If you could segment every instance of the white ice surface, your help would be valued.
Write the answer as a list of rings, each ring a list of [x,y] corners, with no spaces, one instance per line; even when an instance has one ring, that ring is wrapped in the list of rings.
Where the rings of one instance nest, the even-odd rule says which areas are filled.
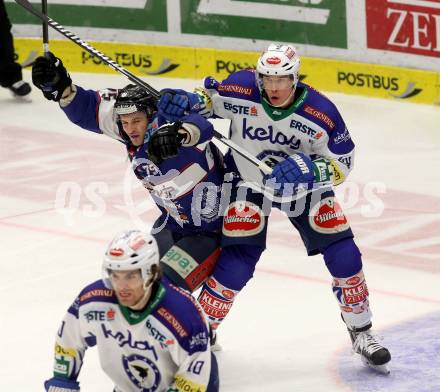
[[[274,212],[270,222],[268,248],[258,266],[254,278],[245,288],[219,331],[219,339],[224,350],[218,354],[221,376],[221,392],[284,391],[288,392],[369,391],[407,392],[440,391],[440,229],[440,108],[436,107],[343,95],[328,94],[337,104],[357,145],[356,164],[348,185],[338,191],[363,254],[364,268],[370,290],[375,329],[382,334],[392,350],[392,373],[388,378],[366,371],[357,357],[350,357],[349,341],[330,287],[330,277],[320,256],[308,258],[297,234],[283,214]],[[109,139],[83,131],[68,121],[55,103],[46,101],[36,89],[25,102],[11,97],[8,91],[0,89],[0,391],[43,391],[42,381],[51,377],[54,334],[66,309],[84,285],[100,277],[100,261],[107,243],[118,230],[152,222],[157,215],[156,209],[131,174],[122,147]],[[100,369],[95,350],[90,349],[80,376],[82,391],[111,392],[112,385]],[[74,74],[73,79],[77,84],[90,88],[121,87],[127,83],[122,76]],[[199,81],[151,78],[147,81],[156,87],[193,88]],[[63,189],[66,185],[79,190],[79,199],[71,194],[67,201],[72,209],[59,210],[64,206]],[[374,200],[379,208],[372,217],[363,216]],[[372,188],[375,199],[366,193]]]

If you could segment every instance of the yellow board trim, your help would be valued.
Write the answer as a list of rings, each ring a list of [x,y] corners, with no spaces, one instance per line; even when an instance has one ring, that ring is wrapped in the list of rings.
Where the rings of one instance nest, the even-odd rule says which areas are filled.
[[[440,72],[435,72],[337,60],[302,57],[301,77],[304,82],[319,90],[413,102],[417,103],[440,104]],[[255,65],[260,53],[215,49],[105,42],[91,42],[90,44],[119,63],[125,68],[137,76],[157,76],[181,78],[201,79],[206,76],[212,76],[219,80],[226,78],[231,72]],[[51,51],[61,58],[69,71],[93,73],[114,73],[115,71],[72,42],[64,40],[52,40],[50,44]],[[42,42],[38,39],[17,38],[14,43],[19,62],[23,62],[32,55],[41,54]]]

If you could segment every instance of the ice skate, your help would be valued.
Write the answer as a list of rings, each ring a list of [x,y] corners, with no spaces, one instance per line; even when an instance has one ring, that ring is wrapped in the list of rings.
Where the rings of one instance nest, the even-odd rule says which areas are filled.
[[[371,323],[365,327],[357,329],[348,329],[353,346],[353,351],[361,356],[361,359],[364,364],[383,374],[389,374],[390,372],[388,365],[391,359],[391,355],[388,349],[382,346],[379,342],[377,337],[372,334],[371,327]]]

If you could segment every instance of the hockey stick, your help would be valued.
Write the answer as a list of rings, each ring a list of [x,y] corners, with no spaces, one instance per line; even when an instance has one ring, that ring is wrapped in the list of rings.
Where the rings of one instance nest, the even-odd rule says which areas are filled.
[[[147,83],[130,72],[109,57],[102,53],[86,42],[82,40],[76,35],[65,28],[46,15],[37,10],[26,0],[15,0],[15,2],[60,33],[90,53],[103,61],[113,69],[127,77],[131,81],[139,86],[143,87],[147,91],[156,99],[159,100],[160,96],[159,92]],[[244,158],[258,167],[264,174],[272,174],[272,168],[262,161],[253,156],[247,151],[236,144],[229,139],[225,137],[218,131],[214,130],[214,137],[221,142],[233,150]]]
[[[110,58],[99,51],[59,24],[46,15],[44,15],[33,7],[27,0],[14,0],[17,3],[35,16],[66,37],[93,55],[94,55],[102,60],[108,65],[125,76],[134,83],[146,89],[154,98],[159,99],[160,95],[156,90],[136,76],[132,74]]]
[[[48,57],[49,49],[49,40],[48,25],[47,21],[43,20],[42,24],[43,42],[43,50],[45,57]],[[47,16],[48,11],[47,10],[47,0],[42,0],[42,12],[43,16]]]

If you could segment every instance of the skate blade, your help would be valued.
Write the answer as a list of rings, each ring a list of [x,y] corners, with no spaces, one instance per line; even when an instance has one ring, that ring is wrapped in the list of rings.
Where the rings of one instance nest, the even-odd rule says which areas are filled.
[[[369,362],[368,360],[361,356],[361,359],[364,364],[374,370],[382,374],[386,375],[390,374],[390,370],[387,364],[379,365],[375,365]]]

